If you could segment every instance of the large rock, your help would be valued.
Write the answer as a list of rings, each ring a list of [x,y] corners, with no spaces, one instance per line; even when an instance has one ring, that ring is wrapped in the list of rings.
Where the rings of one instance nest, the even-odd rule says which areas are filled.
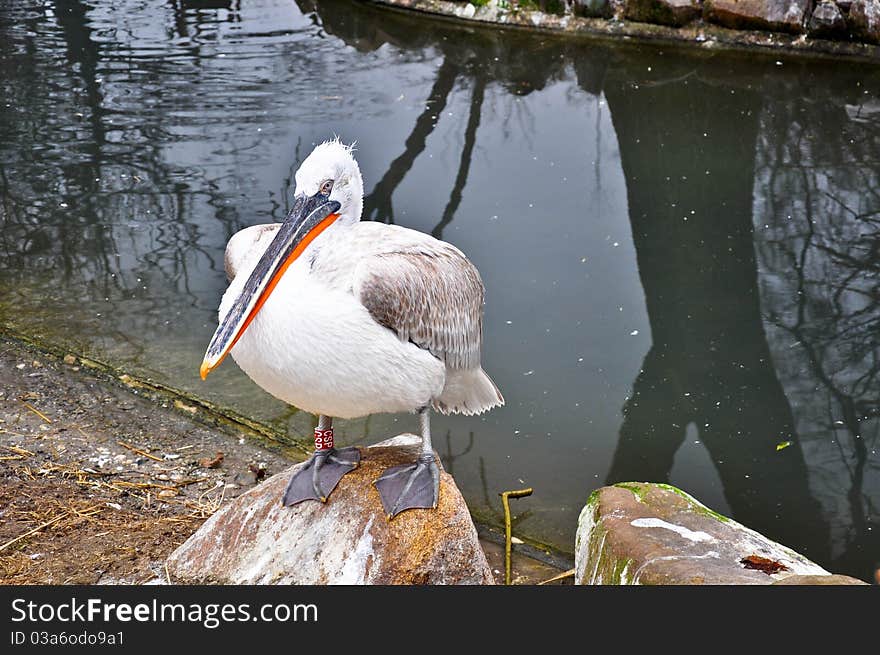
[[[440,502],[436,510],[409,510],[388,521],[373,482],[387,467],[414,462],[420,441],[415,435],[404,435],[363,450],[359,468],[343,477],[326,504],[310,501],[284,508],[280,501],[290,476],[300,464],[273,476],[212,515],[186,542],[173,552],[167,561],[167,570],[174,583],[191,584],[495,584],[466,504],[449,474],[441,470]]]
[[[853,35],[857,38],[872,43],[880,43],[880,0],[854,0],[851,5],[849,11],[849,25]]]
[[[796,33],[802,33],[807,16],[812,4],[812,0],[705,0],[703,7],[703,15],[706,20],[732,29],[750,29]]]
[[[575,580],[576,584],[677,584],[682,585],[723,584],[770,585],[791,576],[820,576],[831,579],[829,572],[795,552],[709,509],[684,492],[668,485],[645,483],[621,483],[601,488],[593,493],[581,513],[576,537]],[[857,585],[862,581],[846,578]]]
[[[846,19],[836,3],[830,0],[824,0],[816,6],[810,19],[808,32],[810,36],[822,38],[839,38],[845,36],[846,32]]]
[[[624,17],[634,21],[675,26],[682,26],[696,19],[701,13],[701,8],[696,0],[626,0],[624,12]]]

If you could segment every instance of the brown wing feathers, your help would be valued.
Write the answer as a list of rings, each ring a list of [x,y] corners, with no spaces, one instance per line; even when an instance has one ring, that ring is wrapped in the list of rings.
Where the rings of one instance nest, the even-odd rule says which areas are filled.
[[[484,288],[477,269],[458,251],[451,248],[432,252],[399,252],[379,254],[369,258],[360,265],[356,293],[374,320],[396,332],[402,340],[409,340],[443,360],[450,369],[470,369],[480,366],[480,346],[482,334],[482,311]]]

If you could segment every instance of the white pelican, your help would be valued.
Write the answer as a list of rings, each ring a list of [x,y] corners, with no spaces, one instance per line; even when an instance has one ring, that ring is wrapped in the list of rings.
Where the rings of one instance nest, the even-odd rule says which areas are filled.
[[[421,455],[413,465],[389,468],[375,483],[388,518],[411,508],[437,508],[440,472],[433,455],[429,422],[430,407],[442,413],[477,414],[504,403],[501,393],[480,366],[484,288],[479,273],[460,250],[427,234],[397,226],[361,221],[364,182],[350,147],[335,139],[318,145],[297,170],[294,206],[283,223],[251,226],[233,235],[226,248],[225,261],[230,283],[219,307],[219,325],[207,349],[200,371],[203,380],[229,352],[251,380],[279,399],[318,416],[314,454],[289,483],[282,501],[287,506],[312,498],[324,502],[345,474],[357,467],[360,456],[358,448],[333,448],[332,417],[353,418],[381,412],[419,412],[422,442]]]

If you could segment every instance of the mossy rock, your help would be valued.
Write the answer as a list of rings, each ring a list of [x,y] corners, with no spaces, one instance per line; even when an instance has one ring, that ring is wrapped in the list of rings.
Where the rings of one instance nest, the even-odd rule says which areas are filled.
[[[591,494],[580,515],[575,545],[575,581],[579,584],[733,584],[770,585],[792,576],[830,576],[829,572],[792,550],[710,509],[682,490],[670,485],[644,482],[623,482],[596,490]]]

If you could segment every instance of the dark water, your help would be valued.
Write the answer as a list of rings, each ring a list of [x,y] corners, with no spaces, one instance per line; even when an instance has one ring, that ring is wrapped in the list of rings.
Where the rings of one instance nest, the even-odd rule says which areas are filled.
[[[516,502],[516,531],[572,551],[577,514],[592,489],[612,481],[645,480],[675,483],[712,507],[838,571],[867,579],[880,557],[880,375],[880,68],[865,65],[677,51],[473,28],[415,18],[340,0],[127,2],[2,3],[0,16],[0,301],[4,322],[284,427],[293,439],[309,436],[313,417],[290,410],[255,387],[230,361],[202,384],[197,373],[225,283],[221,254],[228,237],[243,226],[281,219],[292,196],[292,174],[314,144],[334,134],[359,143],[357,155],[366,180],[366,216],[434,233],[462,248],[480,268],[487,288],[484,365],[505,393],[508,405],[479,418],[435,418],[435,443],[475,512],[493,521],[500,516],[499,492],[532,485],[534,496]],[[346,443],[369,443],[418,426],[412,416],[376,416],[337,424]]]

